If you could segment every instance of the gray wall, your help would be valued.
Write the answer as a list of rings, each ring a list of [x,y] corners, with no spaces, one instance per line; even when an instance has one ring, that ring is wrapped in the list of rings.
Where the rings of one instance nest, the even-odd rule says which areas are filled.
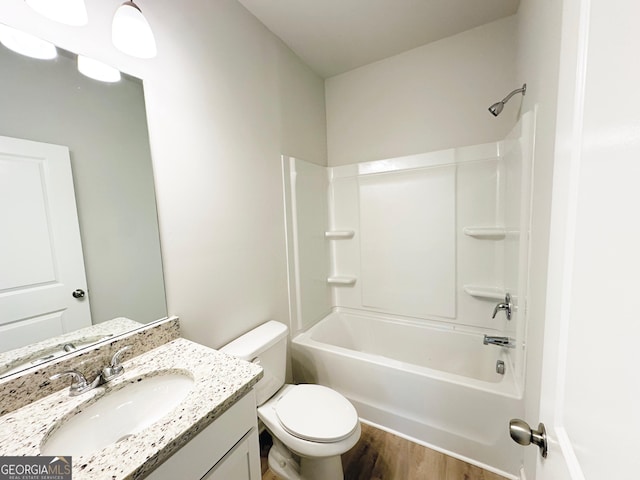
[[[121,315],[143,323],[166,316],[166,308],[153,177],[142,83],[129,77],[116,84],[107,84],[90,79],[78,73],[73,56],[61,51],[57,59],[48,61],[31,59],[14,53],[0,45],[0,103],[3,112],[0,116],[0,135],[69,146],[70,151],[93,323],[98,323]]]

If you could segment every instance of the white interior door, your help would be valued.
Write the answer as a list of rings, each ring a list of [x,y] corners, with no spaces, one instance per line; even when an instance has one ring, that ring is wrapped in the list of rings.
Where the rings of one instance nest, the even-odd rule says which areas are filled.
[[[16,348],[57,335],[91,325],[88,297],[75,298],[71,294],[77,289],[87,292],[86,281],[68,147],[5,137],[0,137],[0,298],[0,351]]]
[[[545,422],[550,439],[548,459],[537,461],[536,480],[593,480],[638,478],[640,474],[637,433],[640,427],[640,293],[640,89],[640,64],[634,51],[640,43],[640,3],[636,0],[565,0],[560,84],[557,150],[554,183],[547,308],[540,419]]]

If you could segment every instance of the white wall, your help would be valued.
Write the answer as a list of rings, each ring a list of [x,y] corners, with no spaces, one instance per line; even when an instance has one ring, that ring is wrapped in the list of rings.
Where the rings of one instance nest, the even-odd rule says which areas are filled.
[[[516,17],[508,17],[497,21],[354,70],[326,80],[328,159],[330,166],[334,166],[421,153],[462,146],[486,143],[503,139],[516,122],[522,97],[514,97],[499,117],[494,117],[487,111],[488,107],[522,84],[515,76],[516,54]]]
[[[209,346],[220,346],[246,330],[270,318],[287,322],[289,313],[288,302],[281,158],[282,153],[320,163],[325,161],[325,143],[323,82],[235,0],[204,2],[193,0],[180,4],[184,14],[167,18],[165,47],[172,60],[167,67],[182,70],[178,77],[147,84],[149,122],[159,201],[160,222],[169,313],[180,314],[184,335]],[[171,12],[176,3],[168,1],[162,4]]]
[[[324,82],[235,0],[218,0],[214,2],[158,0],[139,2],[155,33],[159,52],[156,59],[144,61],[129,58],[116,51],[110,43],[110,23],[118,2],[87,0],[90,25],[76,29],[47,21],[30,10],[22,0],[4,0],[0,6],[1,21],[47,38],[62,46],[107,62],[144,79],[150,138],[156,181],[161,237],[169,313],[179,315],[184,336],[206,345],[217,347],[268,318],[288,319],[287,285],[280,153],[326,164],[324,96]]]
[[[545,420],[539,417],[538,401],[541,373],[547,277],[548,245],[555,134],[561,28],[562,3],[555,0],[522,0],[517,17],[518,46],[517,67],[517,82],[527,82],[527,94],[524,99],[523,112],[537,107],[536,132],[531,243],[530,277],[528,309],[526,399],[526,420],[533,424]],[[536,448],[525,448],[525,465],[527,469],[527,478],[534,478],[535,461],[538,453]]]

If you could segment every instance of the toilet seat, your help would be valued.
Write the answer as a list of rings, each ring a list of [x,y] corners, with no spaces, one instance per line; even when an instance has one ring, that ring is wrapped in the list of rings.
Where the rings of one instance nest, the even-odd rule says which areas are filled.
[[[328,443],[340,441],[352,435],[359,425],[358,415],[352,404],[339,393],[327,387],[313,384],[301,384],[289,389],[278,401],[274,409],[279,423],[286,432],[301,439],[321,443]]]

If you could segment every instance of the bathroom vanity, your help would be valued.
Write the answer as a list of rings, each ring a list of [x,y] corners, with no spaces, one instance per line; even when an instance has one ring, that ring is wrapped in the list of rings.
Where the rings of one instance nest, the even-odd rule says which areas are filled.
[[[260,480],[260,472],[255,395],[252,388],[262,376],[262,368],[181,338],[178,338],[123,362],[124,374],[99,387],[74,397],[69,396],[68,380],[56,380],[59,390],[0,417],[0,456],[40,455],[72,455],[73,480],[137,479],[170,480],[178,478],[186,480],[217,479]],[[151,415],[158,408],[159,413],[145,424],[136,423],[140,417]],[[97,409],[99,415],[83,415],[88,409]],[[92,423],[101,417],[107,417],[106,423]],[[175,403],[164,405],[173,394]],[[125,430],[117,431],[121,422]]]

